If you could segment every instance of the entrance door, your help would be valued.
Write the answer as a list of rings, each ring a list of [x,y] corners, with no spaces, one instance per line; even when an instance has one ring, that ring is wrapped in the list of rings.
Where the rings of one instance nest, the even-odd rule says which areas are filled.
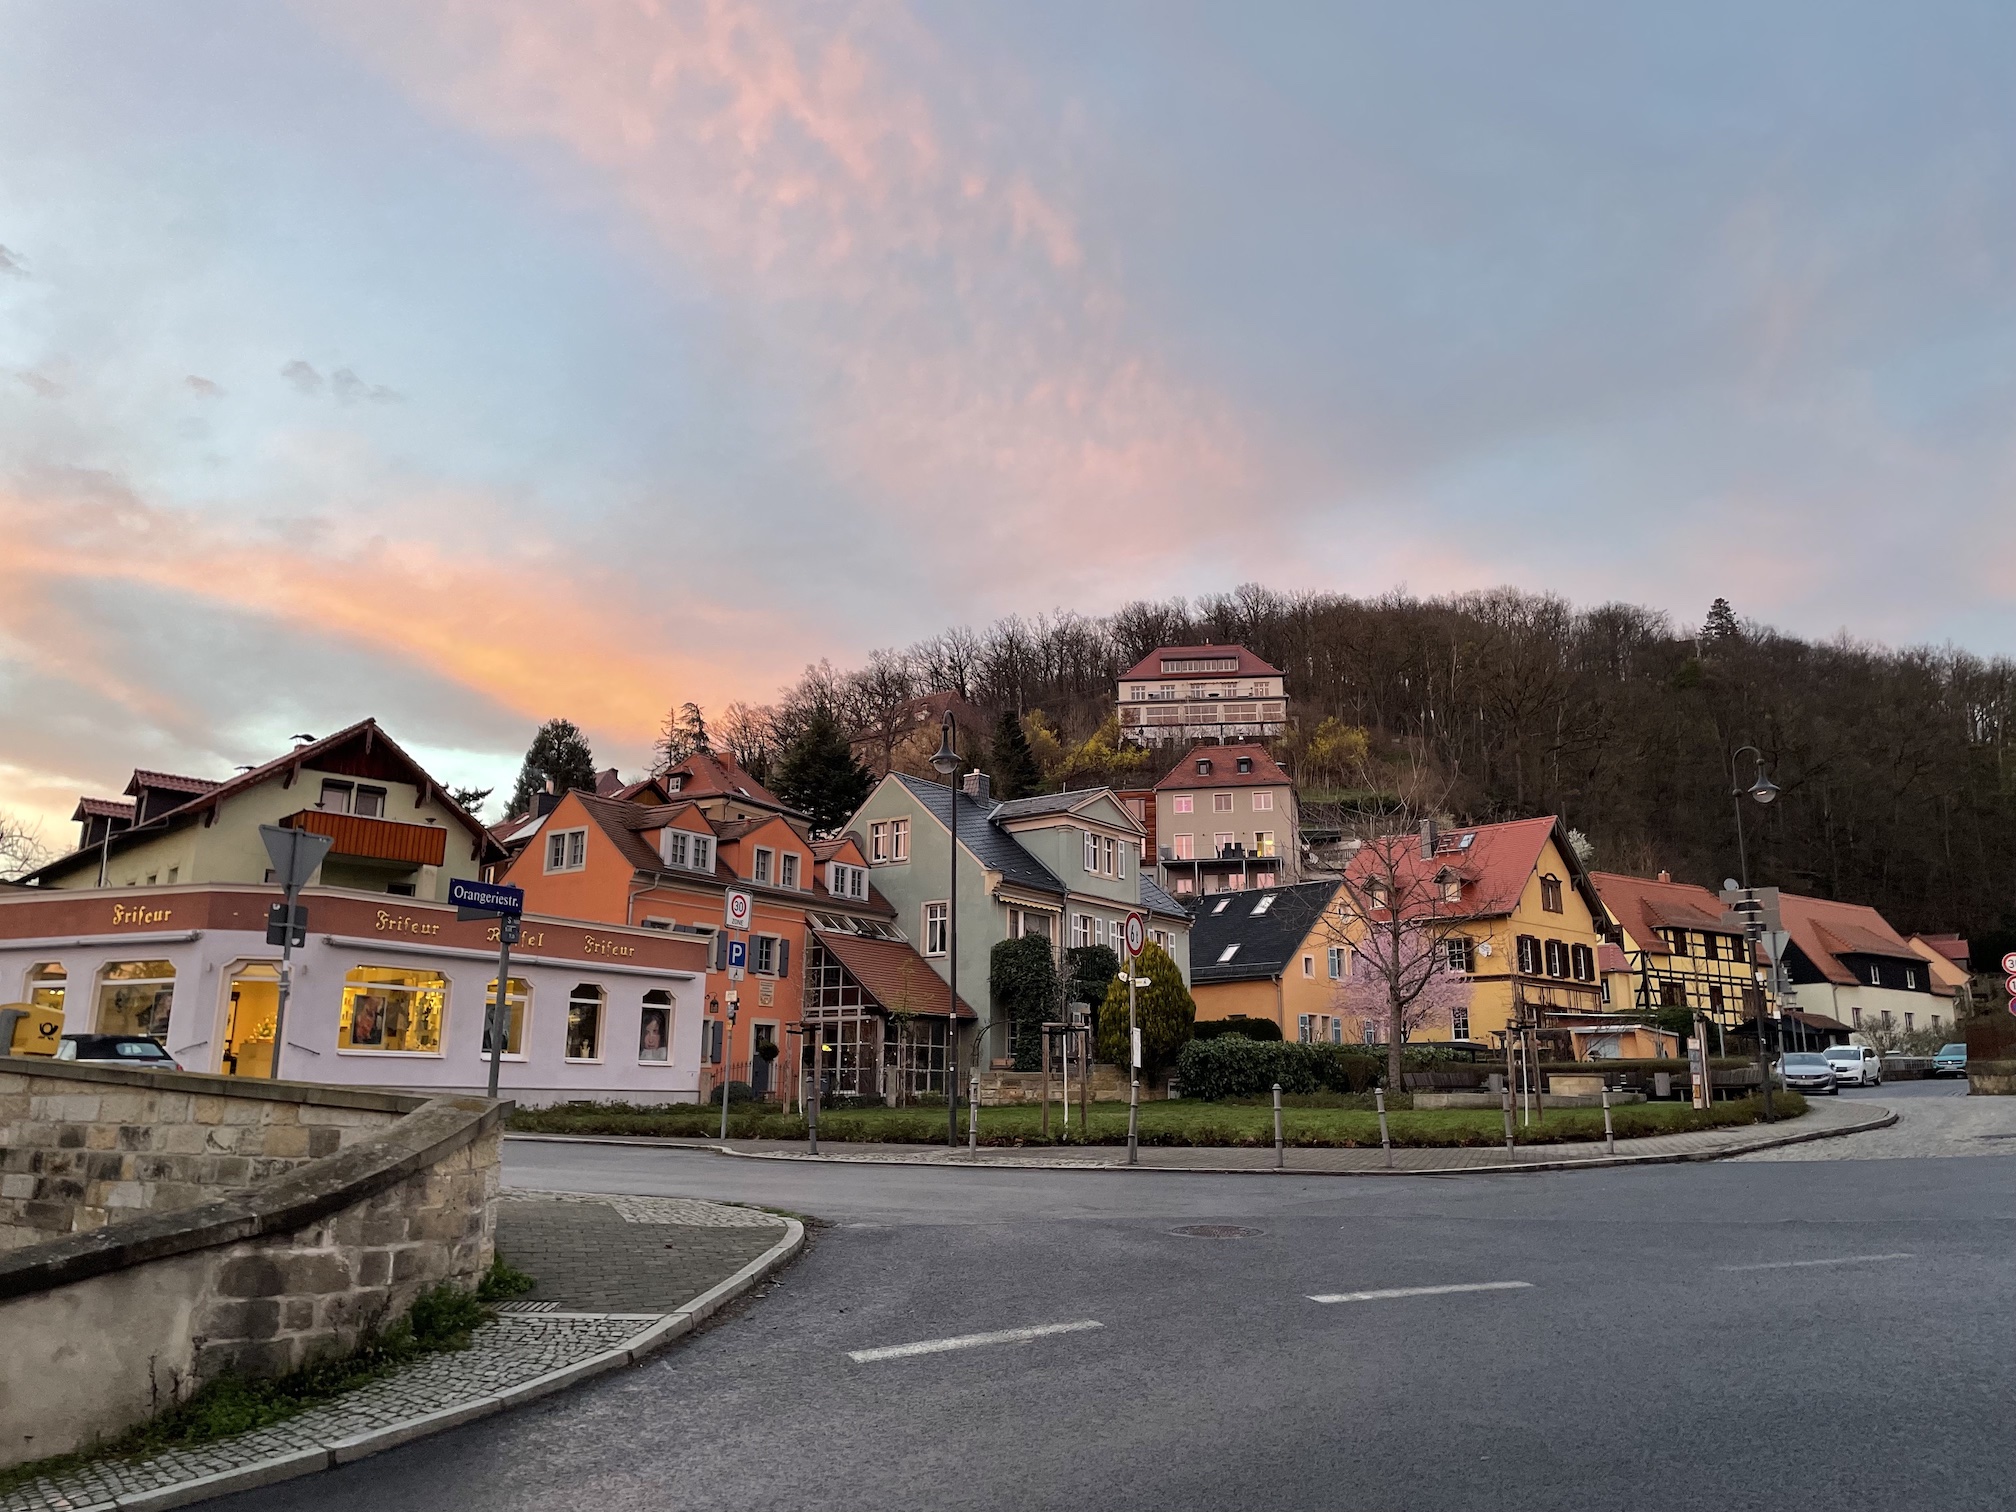
[[[223,1073],[264,1079],[271,1074],[278,1001],[278,971],[271,965],[251,965],[240,970],[229,982],[227,1021],[221,1067]]]
[[[768,1100],[773,1096],[772,1085],[774,1060],[762,1056],[762,1046],[776,1044],[776,1024],[768,1022],[760,1022],[753,1025],[752,1052],[749,1070],[749,1078],[753,1096],[759,1101]]]

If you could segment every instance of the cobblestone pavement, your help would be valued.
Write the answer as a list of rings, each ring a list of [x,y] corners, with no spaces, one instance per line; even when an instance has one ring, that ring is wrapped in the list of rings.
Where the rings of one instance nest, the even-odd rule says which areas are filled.
[[[117,1500],[329,1445],[500,1394],[542,1376],[620,1347],[746,1264],[778,1241],[786,1220],[759,1210],[686,1198],[627,1197],[507,1190],[499,1193],[499,1250],[540,1283],[525,1301],[565,1307],[565,1311],[524,1310],[515,1303],[477,1330],[469,1350],[428,1356],[392,1375],[268,1428],[143,1459],[99,1461],[58,1477],[41,1479],[0,1494],[0,1512],[71,1512],[112,1507]]]
[[[1867,1106],[1863,1099],[1873,1099],[1896,1110],[1899,1121],[1890,1128],[1739,1157],[1745,1161],[1788,1160],[1796,1161],[1972,1157],[2016,1154],[2016,1097],[1967,1096],[1964,1082],[1912,1082],[1843,1093],[1838,1102],[1847,1109]]]
[[[677,1198],[605,1198],[581,1194],[544,1194],[511,1189],[499,1194],[496,1246],[510,1264],[536,1277],[537,1285],[522,1300],[590,1312],[669,1312],[734,1273],[776,1243],[784,1219],[756,1210]]]
[[[1887,1117],[1888,1105],[1845,1099],[1811,1102],[1809,1113],[1780,1127],[1759,1125],[1617,1140],[1617,1158],[1732,1156],[1760,1141],[1792,1134],[1811,1136]],[[1520,1144],[1509,1154],[1502,1146],[1395,1149],[1390,1169],[1410,1173],[1497,1170],[1538,1165],[1602,1161],[1609,1157],[1602,1141]],[[1139,1164],[1150,1169],[1191,1171],[1268,1170],[1276,1168],[1272,1147],[1142,1147]],[[981,1165],[1060,1169],[1109,1169],[1125,1163],[1124,1147],[1098,1146],[1063,1151],[1054,1147],[1022,1149],[982,1146],[976,1162]],[[955,1152],[942,1145],[859,1144],[827,1141],[817,1159],[844,1163],[974,1165],[963,1144]],[[1284,1153],[1284,1168],[1295,1173],[1375,1173],[1388,1169],[1385,1152],[1378,1149],[1289,1148]],[[813,1160],[800,1141],[729,1140],[726,1146],[739,1154],[786,1160]],[[719,1140],[652,1140],[638,1142],[721,1148]],[[1880,1134],[1843,1138],[1881,1138]]]

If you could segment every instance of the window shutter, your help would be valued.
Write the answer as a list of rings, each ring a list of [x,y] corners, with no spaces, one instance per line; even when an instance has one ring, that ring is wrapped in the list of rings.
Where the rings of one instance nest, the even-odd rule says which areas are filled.
[[[716,930],[712,938],[713,948],[713,957],[711,969],[717,971],[725,970],[727,966],[727,953],[728,939],[726,930]]]
[[[780,979],[789,975],[790,943],[788,939],[779,938],[777,945],[776,974]]]

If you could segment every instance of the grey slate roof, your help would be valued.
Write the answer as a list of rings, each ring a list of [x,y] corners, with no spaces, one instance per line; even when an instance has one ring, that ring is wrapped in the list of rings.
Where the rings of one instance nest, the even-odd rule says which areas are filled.
[[[1140,875],[1141,906],[1151,912],[1160,915],[1189,919],[1189,910],[1181,901],[1163,889],[1143,871]]]
[[[992,814],[999,805],[981,805],[963,793],[957,794],[959,842],[987,868],[999,872],[1006,882],[1062,896],[1068,888],[1052,871],[993,821]],[[941,784],[899,772],[892,774],[941,824],[950,826],[952,790]]]
[[[1067,812],[1097,797],[1100,789],[1082,789],[1052,794],[1040,795],[998,802],[993,811],[995,817],[1002,820],[1046,814]]]
[[[1333,880],[1209,895],[1198,900],[1192,921],[1190,940],[1192,982],[1197,985],[1272,978],[1280,974],[1294,957],[1316,921],[1331,902],[1342,883]],[[1240,948],[1232,961],[1218,964],[1225,947],[1237,943]],[[1253,913],[1262,899],[1274,898],[1263,914]]]

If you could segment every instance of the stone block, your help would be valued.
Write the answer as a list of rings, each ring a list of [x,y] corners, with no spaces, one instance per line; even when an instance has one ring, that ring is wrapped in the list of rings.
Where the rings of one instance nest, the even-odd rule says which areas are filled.
[[[154,1122],[155,1116],[152,1097],[146,1091],[118,1091],[101,1094],[98,1099],[98,1108],[95,1121],[113,1125]]]
[[[237,1298],[274,1297],[286,1292],[281,1265],[271,1255],[253,1254],[235,1257],[225,1262],[218,1274],[217,1289],[220,1296]]]
[[[72,1201],[44,1199],[39,1182],[37,1199],[23,1203],[18,1220],[23,1226],[54,1234],[71,1232],[74,1205]]]
[[[297,1333],[309,1331],[316,1326],[317,1303],[315,1298],[302,1297],[285,1299],[281,1311],[281,1327],[287,1331]]]
[[[368,1246],[386,1246],[398,1244],[407,1238],[407,1220],[403,1215],[388,1214],[363,1217],[359,1242]]]
[[[361,1287],[382,1287],[390,1282],[392,1270],[390,1252],[384,1249],[365,1249],[356,1257],[355,1276],[356,1284]]]
[[[31,1117],[39,1121],[54,1123],[86,1124],[98,1121],[99,1098],[93,1095],[83,1094],[45,1094],[31,1098]]]
[[[220,1096],[199,1094],[192,1099],[192,1121],[200,1125],[216,1125],[222,1122],[226,1103],[230,1100]]]
[[[246,1157],[239,1155],[221,1155],[211,1157],[204,1162],[200,1178],[207,1184],[222,1189],[240,1188],[248,1184],[251,1174],[251,1163]]]
[[[136,1152],[153,1151],[161,1146],[167,1129],[148,1125],[127,1124],[116,1127],[116,1147],[122,1150]]]
[[[260,1341],[207,1342],[196,1352],[195,1371],[199,1381],[207,1382],[227,1373],[235,1373],[255,1378],[271,1378],[286,1374],[299,1364],[303,1352],[299,1339],[278,1338]]]
[[[265,1128],[261,1149],[263,1155],[270,1157],[305,1158],[309,1153],[310,1145],[309,1130],[298,1125],[290,1126],[275,1125]]]
[[[191,1181],[199,1168],[197,1163],[180,1157],[154,1154],[142,1154],[133,1158],[130,1168],[134,1179],[158,1182]]]
[[[260,1100],[236,1098],[225,1099],[222,1122],[227,1125],[243,1126],[263,1124],[266,1120],[267,1106]]]
[[[48,1175],[43,1178],[43,1183],[38,1195],[44,1200],[50,1202],[83,1203],[87,1195],[85,1185],[82,1181],[67,1175]]]
[[[113,1150],[118,1148],[119,1125],[111,1124],[93,1124],[84,1129],[84,1148],[95,1151]]]
[[[190,1122],[169,1126],[160,1130],[156,1145],[157,1150],[167,1153],[182,1155],[200,1154],[207,1149],[207,1130],[203,1127]]]
[[[0,1175],[0,1198],[33,1198],[38,1182],[32,1174],[21,1172]]]
[[[446,1268],[446,1253],[443,1246],[431,1244],[416,1244],[401,1247],[393,1251],[393,1279],[395,1284],[429,1280],[444,1273]]]
[[[272,1298],[213,1302],[204,1312],[198,1334],[207,1339],[219,1341],[272,1339],[282,1330],[283,1301]]]
[[[310,1158],[320,1158],[337,1153],[342,1145],[342,1130],[331,1127],[314,1127],[306,1130],[308,1137],[308,1154]]]
[[[216,1194],[198,1184],[187,1182],[158,1182],[153,1184],[152,1210],[162,1212],[193,1206],[212,1200]]]
[[[191,1094],[183,1092],[160,1091],[155,1093],[154,1120],[161,1125],[170,1125],[189,1121],[192,1113],[193,1099]]]
[[[58,1148],[67,1149],[81,1149],[86,1147],[90,1130],[87,1126],[79,1124],[57,1124],[55,1143]]]
[[[327,1252],[288,1255],[279,1262],[284,1281],[284,1291],[291,1295],[317,1295],[350,1290],[353,1280],[350,1267],[340,1255]]]
[[[81,1173],[86,1180],[97,1182],[116,1182],[129,1177],[130,1173],[126,1157],[116,1151],[95,1151],[85,1156],[82,1163]]]
[[[146,1184],[132,1181],[121,1181],[108,1184],[102,1200],[105,1208],[134,1210],[147,1208],[150,1204],[150,1189]]]
[[[220,1125],[206,1127],[203,1149],[208,1153],[219,1154],[235,1153],[241,1149],[243,1131],[240,1127]]]

